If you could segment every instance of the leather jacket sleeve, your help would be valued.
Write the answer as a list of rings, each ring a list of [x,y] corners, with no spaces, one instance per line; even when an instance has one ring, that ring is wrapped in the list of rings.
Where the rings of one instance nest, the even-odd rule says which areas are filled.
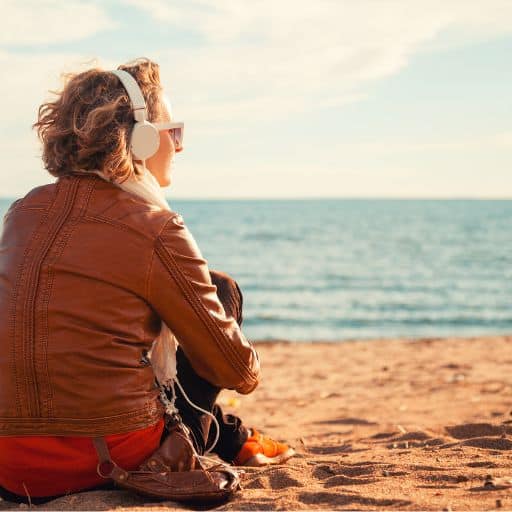
[[[236,320],[231,316],[227,316],[223,306],[216,293],[216,286],[212,284],[207,262],[203,257],[192,235],[184,223],[181,215],[173,213],[156,239],[153,260],[148,278],[148,299],[151,305],[173,332],[194,369],[202,377],[214,385],[223,388],[234,389],[243,394],[247,394],[254,390],[258,383],[260,367],[257,352],[243,334]]]

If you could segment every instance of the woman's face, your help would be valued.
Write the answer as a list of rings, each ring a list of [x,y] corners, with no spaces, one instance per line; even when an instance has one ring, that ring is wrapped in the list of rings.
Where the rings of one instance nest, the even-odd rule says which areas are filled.
[[[180,147],[177,151],[172,138],[168,130],[163,130],[159,132],[160,138],[160,143],[158,151],[151,157],[146,160],[146,168],[154,175],[161,187],[168,187],[171,183],[171,175],[174,162],[174,157],[175,153],[181,151]],[[170,103],[167,97],[163,94],[162,111],[162,119],[158,120],[161,122],[168,122],[172,121]]]

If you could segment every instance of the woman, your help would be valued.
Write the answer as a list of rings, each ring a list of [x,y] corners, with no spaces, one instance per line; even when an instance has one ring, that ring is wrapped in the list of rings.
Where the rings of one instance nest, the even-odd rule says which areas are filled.
[[[43,159],[46,169],[58,179],[53,184],[37,187],[13,203],[5,216],[0,249],[0,494],[10,501],[43,502],[63,494],[93,488],[105,482],[95,471],[98,461],[91,438],[104,436],[114,462],[128,470],[135,469],[154,452],[165,435],[164,410],[176,410],[189,428],[197,451],[202,454],[216,441],[213,451],[226,461],[239,465],[257,465],[282,462],[294,454],[293,450],[245,427],[237,416],[225,415],[215,401],[222,387],[245,394],[253,391],[259,382],[259,361],[256,351],[242,333],[242,294],[236,282],[224,273],[209,270],[206,262],[180,215],[170,210],[160,189],[170,184],[174,154],[182,150],[182,125],[171,122],[170,106],[160,86],[159,65],[144,58],[119,67],[125,74],[94,69],[71,76],[55,101],[42,104],[35,127],[43,144]],[[136,148],[134,133],[149,120],[157,136],[153,150]],[[173,362],[177,365],[178,386],[162,392],[154,376],[174,380]],[[145,104],[142,108],[122,80],[129,73]],[[172,342],[180,343],[175,354]]]

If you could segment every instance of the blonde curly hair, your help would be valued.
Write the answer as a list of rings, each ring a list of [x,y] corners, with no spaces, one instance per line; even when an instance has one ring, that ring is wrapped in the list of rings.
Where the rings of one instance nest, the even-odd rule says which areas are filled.
[[[130,150],[129,143],[134,121],[130,98],[120,81],[114,74],[98,68],[94,68],[83,72],[66,74],[62,91],[50,91],[58,97],[41,105],[38,110],[38,121],[31,126],[36,129],[43,148],[42,157],[45,169],[52,175],[56,177],[72,174],[74,170],[101,170],[107,174],[114,183],[121,183],[133,173],[138,174]],[[157,122],[162,119],[163,112],[159,65],[146,58],[140,58],[118,67],[130,73],[138,83],[146,102],[149,121]]]

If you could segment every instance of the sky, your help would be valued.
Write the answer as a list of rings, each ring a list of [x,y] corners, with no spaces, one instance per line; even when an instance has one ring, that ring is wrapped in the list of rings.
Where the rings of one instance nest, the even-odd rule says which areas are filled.
[[[91,67],[110,69],[138,57],[149,57],[160,64],[163,85],[172,102],[174,119],[185,122],[184,151],[176,155],[172,184],[164,190],[168,198],[226,198],[361,197],[512,198],[512,2],[508,0],[247,0],[118,0],[114,1],[42,0],[34,1],[0,0],[4,20],[0,38],[1,95],[3,99],[0,148],[3,159],[1,197],[21,197],[36,186],[56,181],[42,166],[40,145],[31,126],[36,119],[38,106],[63,86],[62,72],[80,72]]]

